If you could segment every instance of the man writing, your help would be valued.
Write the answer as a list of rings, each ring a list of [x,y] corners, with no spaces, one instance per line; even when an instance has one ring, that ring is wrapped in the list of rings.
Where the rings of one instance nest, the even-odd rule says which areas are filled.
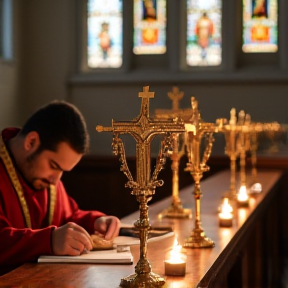
[[[3,129],[0,139],[0,275],[9,271],[26,262],[33,261],[41,255],[80,255],[85,249],[92,250],[92,241],[90,235],[96,233],[109,240],[118,235],[120,223],[119,218],[112,216],[107,216],[98,211],[84,211],[79,209],[75,201],[67,195],[64,187],[60,179],[64,171],[70,171],[87,151],[89,139],[84,118],[75,106],[65,102],[55,101],[38,110],[27,120],[22,129],[12,128]]]

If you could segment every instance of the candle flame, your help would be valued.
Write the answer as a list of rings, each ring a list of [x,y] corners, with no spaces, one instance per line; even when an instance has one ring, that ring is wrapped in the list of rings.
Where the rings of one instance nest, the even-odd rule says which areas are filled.
[[[228,198],[224,198],[223,201],[223,203],[221,207],[222,208],[221,211],[222,213],[226,212],[224,213],[228,212],[232,213],[233,211],[233,209],[229,202],[229,199]]]
[[[223,204],[221,205],[220,214],[219,212],[219,217],[222,219],[229,219],[233,218],[232,214],[233,210],[232,206],[229,204],[229,200],[228,198],[224,198],[223,200]]]
[[[169,262],[172,263],[182,263],[184,262],[182,258],[181,253],[182,246],[178,244],[177,238],[175,238],[173,247],[170,253],[170,257]]]
[[[247,190],[245,185],[242,185],[239,190],[239,192],[237,196],[238,201],[247,201],[248,199],[248,197]]]

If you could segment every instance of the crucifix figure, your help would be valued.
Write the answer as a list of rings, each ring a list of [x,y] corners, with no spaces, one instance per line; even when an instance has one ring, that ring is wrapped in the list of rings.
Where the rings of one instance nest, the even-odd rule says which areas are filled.
[[[179,107],[179,103],[181,99],[182,99],[184,95],[184,91],[179,91],[179,87],[173,87],[172,92],[168,92],[168,96],[172,101],[172,109],[155,109],[155,117],[158,118],[172,119],[177,117],[182,119],[183,120],[188,120],[192,117],[192,112],[191,108],[181,109]]]
[[[172,90],[172,92],[168,92],[168,96],[172,101],[172,110],[174,111],[178,111],[179,109],[179,100],[181,100],[183,98],[184,94],[184,92],[180,91],[179,92],[179,88],[174,86]]]
[[[163,185],[163,180],[157,180],[158,175],[165,163],[165,159],[171,146],[172,138],[171,140],[172,133],[180,133],[185,131],[184,123],[177,119],[173,120],[169,119],[151,119],[149,116],[149,99],[154,97],[154,92],[149,92],[149,86],[145,86],[142,92],[139,93],[139,97],[142,98],[140,113],[136,118],[130,121],[120,121],[116,122],[112,120],[112,127],[97,126],[96,129],[98,132],[105,131],[109,131],[113,132],[113,141],[112,145],[114,154],[120,155],[120,160],[122,164],[120,170],[125,174],[128,179],[126,186],[132,189],[131,194],[136,196],[136,198],[139,203],[140,217],[134,224],[135,228],[139,231],[140,239],[140,258],[135,268],[135,274],[129,275],[121,280],[120,287],[162,287],[165,283],[164,279],[158,275],[152,272],[151,266],[147,258],[147,245],[148,233],[151,228],[148,215],[148,207],[147,203],[151,200],[156,188]],[[127,134],[128,132],[136,141],[136,182],[133,178],[126,161],[124,145],[121,139],[119,138],[119,134]],[[161,148],[157,160],[156,167],[151,176],[150,165],[150,144],[154,136],[161,134],[165,136],[161,143]]]
[[[181,201],[179,195],[179,163],[181,158],[185,153],[184,140],[183,138],[184,134],[174,133],[173,136],[172,152],[170,158],[172,161],[171,169],[172,171],[172,204],[158,215],[162,217],[175,218],[191,218],[192,214],[191,209],[184,209]],[[172,109],[155,109],[155,117],[158,118],[172,119],[177,117],[183,120],[184,122],[190,119],[192,115],[192,109],[179,109],[179,101],[184,97],[184,92],[180,91],[178,87],[173,87],[172,92],[168,92],[168,96],[172,101]]]

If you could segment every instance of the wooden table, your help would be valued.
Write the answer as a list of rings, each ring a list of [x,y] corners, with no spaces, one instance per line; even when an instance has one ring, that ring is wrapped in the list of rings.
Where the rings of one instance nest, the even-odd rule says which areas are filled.
[[[277,262],[277,257],[275,249],[268,250],[266,246],[271,247],[272,243],[279,240],[273,232],[266,230],[270,227],[273,231],[278,228],[276,211],[269,212],[273,206],[277,211],[276,199],[280,188],[282,172],[277,170],[258,172],[258,177],[263,187],[263,192],[250,199],[250,208],[240,208],[235,211],[235,217],[232,228],[220,228],[218,224],[218,214],[217,209],[220,203],[223,193],[229,189],[230,171],[223,171],[203,181],[201,185],[203,194],[201,205],[201,215],[202,225],[208,237],[215,241],[215,247],[207,249],[186,249],[187,259],[187,269],[185,277],[168,277],[164,275],[164,262],[173,244],[174,238],[172,237],[157,241],[148,244],[148,258],[151,264],[153,272],[163,276],[166,280],[165,288],[210,287],[265,287],[252,285],[262,285],[266,280],[273,281],[277,273],[269,270],[270,275],[264,275],[268,265],[271,269],[271,259]],[[42,264],[28,263],[5,275],[0,278],[0,287],[31,287],[75,287],[84,288],[88,287],[107,288],[119,287],[121,278],[134,273],[134,268],[139,258],[139,246],[130,246],[134,257],[134,265],[102,265],[80,264]],[[185,238],[189,236],[194,224],[194,219],[178,219],[157,218],[158,214],[171,203],[170,197],[150,206],[149,211],[150,222],[154,225],[172,225],[180,245],[184,243]],[[180,192],[180,197],[185,207],[194,209],[194,200],[192,194],[193,186],[189,186]],[[122,222],[131,224],[140,216],[137,212],[122,219]],[[274,237],[263,238],[263,233]],[[263,221],[270,222],[262,225]]]

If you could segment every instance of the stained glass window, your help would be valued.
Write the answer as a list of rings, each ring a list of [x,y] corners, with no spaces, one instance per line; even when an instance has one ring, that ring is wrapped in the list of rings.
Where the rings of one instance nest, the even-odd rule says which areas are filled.
[[[166,52],[166,0],[134,0],[134,41],[133,52],[136,54],[162,54]]]
[[[122,65],[123,43],[123,29],[122,6],[122,0],[88,0],[87,38],[88,42],[88,47],[87,56],[88,66],[92,68],[118,68]]]
[[[4,13],[3,12],[3,0],[0,0],[0,58],[4,57],[3,56],[3,29],[4,25],[3,20]]]
[[[222,60],[222,39],[221,32],[222,22],[222,0],[187,0],[187,36],[186,57],[187,65],[192,66],[216,66],[221,64]]]
[[[278,27],[277,23],[278,13],[278,9],[277,0],[243,0],[243,43],[242,50],[247,53],[252,52],[276,52],[278,49]]]
[[[0,0],[0,58],[1,58],[5,60],[12,60],[13,58],[13,8],[12,1],[10,0]]]

